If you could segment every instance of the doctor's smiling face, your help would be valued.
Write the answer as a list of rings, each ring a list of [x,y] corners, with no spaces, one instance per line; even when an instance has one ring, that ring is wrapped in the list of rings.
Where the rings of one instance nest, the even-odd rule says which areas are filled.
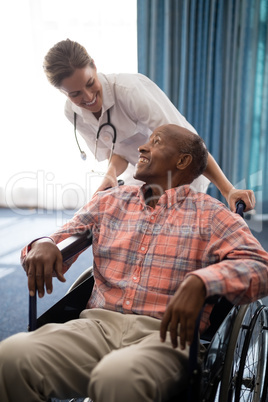
[[[96,67],[88,66],[81,68],[77,68],[72,75],[68,77],[63,79],[60,86],[60,91],[64,93],[72,102],[78,106],[88,110],[95,114],[97,118],[100,118],[103,100],[102,86],[98,78]]]

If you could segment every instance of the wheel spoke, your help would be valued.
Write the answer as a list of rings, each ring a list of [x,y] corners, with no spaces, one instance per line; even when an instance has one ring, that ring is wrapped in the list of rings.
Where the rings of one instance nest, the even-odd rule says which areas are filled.
[[[268,316],[267,309],[259,300],[249,305],[244,315],[240,330],[234,334],[238,337],[230,343],[233,345],[233,355],[230,360],[231,349],[226,352],[229,357],[229,365],[224,369],[221,388],[219,401],[238,402],[238,401],[253,402],[265,402],[265,397],[266,393],[265,386],[265,372],[268,371],[267,365],[268,343],[268,337],[267,324]],[[229,386],[226,378],[229,379]]]

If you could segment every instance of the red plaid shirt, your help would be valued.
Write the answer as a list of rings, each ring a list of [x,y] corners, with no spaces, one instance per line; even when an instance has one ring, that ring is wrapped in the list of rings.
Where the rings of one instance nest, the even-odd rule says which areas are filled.
[[[233,304],[246,303],[268,294],[268,255],[250,232],[246,224],[240,216],[231,212],[221,203],[205,194],[192,191],[189,186],[183,186],[166,191],[161,197],[154,209],[144,203],[143,187],[123,186],[95,194],[91,201],[76,214],[63,228],[51,236],[56,243],[78,232],[91,229],[93,233],[93,246],[95,286],[89,302],[89,308],[102,308],[124,313],[131,313],[147,315],[161,319],[170,299],[186,276],[192,274],[199,276],[205,283],[207,295],[225,295]],[[201,323],[201,329],[206,325],[207,317]],[[65,265],[66,271],[74,260]]]

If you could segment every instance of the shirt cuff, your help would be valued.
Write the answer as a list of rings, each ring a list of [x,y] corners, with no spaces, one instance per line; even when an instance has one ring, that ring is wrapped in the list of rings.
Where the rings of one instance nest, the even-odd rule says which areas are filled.
[[[46,238],[51,240],[54,244],[56,244],[53,238],[48,236],[44,236],[37,238],[30,242],[26,247],[26,250],[25,257],[31,249],[32,248],[32,244],[37,241],[41,239],[42,239]]]

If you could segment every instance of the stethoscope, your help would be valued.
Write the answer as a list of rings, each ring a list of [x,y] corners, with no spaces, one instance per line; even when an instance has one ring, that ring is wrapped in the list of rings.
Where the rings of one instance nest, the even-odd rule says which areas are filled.
[[[106,126],[110,126],[113,130],[113,135],[112,146],[108,162],[108,166],[109,165],[113,154],[116,142],[117,136],[116,130],[115,126],[111,123],[110,118],[110,111],[108,108],[107,113],[107,122],[102,124],[99,128],[96,136],[94,154],[94,158],[96,162],[96,159],[98,143],[98,142],[100,135],[101,130]],[[75,111],[74,114],[74,131],[76,142],[80,152],[81,158],[86,161],[87,156],[85,152],[83,151],[82,150],[79,144],[77,136],[76,127],[77,115]]]

